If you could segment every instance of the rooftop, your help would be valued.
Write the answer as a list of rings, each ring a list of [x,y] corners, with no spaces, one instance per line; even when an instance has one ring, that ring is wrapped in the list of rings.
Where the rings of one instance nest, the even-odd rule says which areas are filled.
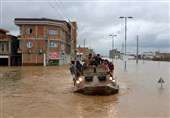
[[[0,28],[0,32],[3,33],[8,33],[10,31]]]
[[[46,18],[15,18],[15,21],[47,21],[60,22],[65,22],[68,23],[64,20],[59,20]]]

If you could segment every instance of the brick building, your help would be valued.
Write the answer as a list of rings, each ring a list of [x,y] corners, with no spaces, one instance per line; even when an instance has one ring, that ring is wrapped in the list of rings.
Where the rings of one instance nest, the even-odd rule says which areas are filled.
[[[82,60],[86,58],[87,58],[90,53],[93,55],[95,54],[93,50],[86,47],[85,48],[83,47],[78,47],[77,50],[77,56],[78,60]]]
[[[17,40],[17,37],[7,34],[10,32],[4,29],[0,29],[0,66],[16,66],[20,65],[21,59],[21,55],[17,53],[17,49],[19,48],[19,40]]]
[[[163,52],[165,53],[157,51],[156,50],[155,55],[152,60],[159,61],[170,61],[170,53],[167,53]]]
[[[20,30],[20,38],[19,36],[20,44],[20,48],[19,50],[22,54],[22,65],[42,65],[46,62],[49,65],[53,65],[64,64],[69,62],[71,58],[73,58],[76,49],[75,49],[77,34],[76,35],[77,27],[76,22],[70,23],[67,22],[63,20],[56,20],[44,18],[16,18],[15,20],[15,24],[19,26]]]

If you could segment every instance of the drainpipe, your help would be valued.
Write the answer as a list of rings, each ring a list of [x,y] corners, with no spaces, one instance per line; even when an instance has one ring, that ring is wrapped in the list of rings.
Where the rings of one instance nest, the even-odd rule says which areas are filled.
[[[45,62],[43,64],[45,68],[46,64],[46,54],[44,52],[43,56],[44,57],[43,60],[44,58],[43,62]]]
[[[11,42],[9,39],[8,44],[8,66],[12,65],[10,64],[11,52],[11,44],[10,46]]]

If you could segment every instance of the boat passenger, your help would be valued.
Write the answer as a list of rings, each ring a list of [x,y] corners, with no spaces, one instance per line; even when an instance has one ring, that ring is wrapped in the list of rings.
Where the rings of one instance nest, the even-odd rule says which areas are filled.
[[[99,54],[98,54],[92,58],[92,65],[96,66],[96,67],[101,64],[101,59]]]
[[[85,58],[85,65],[88,66],[92,65],[93,61],[93,58],[91,53],[90,53],[87,58],[86,60]]]
[[[112,76],[114,70],[114,66],[112,62],[109,62],[108,65],[110,75]]]
[[[101,60],[100,54],[97,54],[96,58],[95,56],[96,66],[101,64],[102,58]]]
[[[107,61],[105,60],[103,60],[101,64],[100,63],[99,67],[104,68],[104,69],[107,73],[109,69],[108,68]]]
[[[76,61],[76,71],[77,69],[76,74],[78,78],[82,73],[83,69],[82,63],[81,65],[80,61]]]
[[[76,68],[75,61],[71,61],[70,67],[70,71],[73,78],[74,85],[75,87],[76,77],[77,69]]]

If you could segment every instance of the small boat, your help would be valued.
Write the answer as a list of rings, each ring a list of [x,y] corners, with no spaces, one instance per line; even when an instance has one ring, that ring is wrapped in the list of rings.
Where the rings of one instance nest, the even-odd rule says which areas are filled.
[[[118,86],[116,81],[114,77],[113,79],[113,75],[110,75],[104,68],[100,67],[89,67],[91,68],[86,68],[83,72],[83,74],[76,79],[75,90],[75,92],[77,92],[89,95],[108,95],[115,94],[119,92],[119,86]]]

